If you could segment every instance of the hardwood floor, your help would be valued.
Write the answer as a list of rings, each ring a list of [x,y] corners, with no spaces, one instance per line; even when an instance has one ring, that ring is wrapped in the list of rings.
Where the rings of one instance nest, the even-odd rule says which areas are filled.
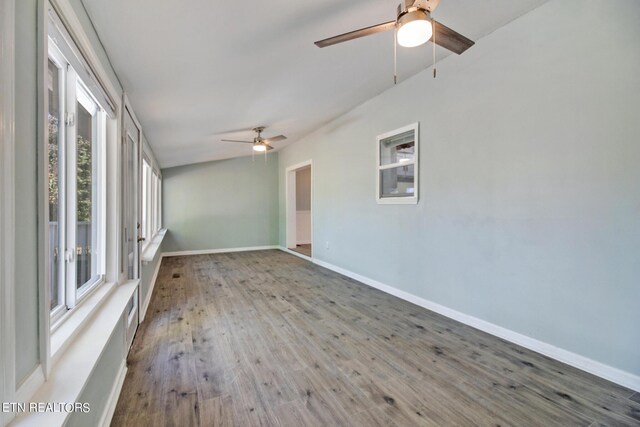
[[[292,249],[292,250],[307,256],[310,257],[312,256],[312,248],[311,244],[300,244],[296,245],[296,248]]]
[[[469,426],[565,426],[640,425],[640,400],[634,392],[428,311],[286,253],[276,250],[164,258],[145,322],[140,327],[129,356],[129,368],[111,425],[115,426],[329,426]]]

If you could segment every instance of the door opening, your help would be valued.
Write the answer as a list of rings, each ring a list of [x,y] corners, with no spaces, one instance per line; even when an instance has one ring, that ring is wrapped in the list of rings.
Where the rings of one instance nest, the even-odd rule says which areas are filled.
[[[312,171],[311,160],[291,167],[286,170],[286,185],[287,190],[286,194],[287,214],[287,233],[286,238],[287,244],[287,248],[308,257],[312,257]]]

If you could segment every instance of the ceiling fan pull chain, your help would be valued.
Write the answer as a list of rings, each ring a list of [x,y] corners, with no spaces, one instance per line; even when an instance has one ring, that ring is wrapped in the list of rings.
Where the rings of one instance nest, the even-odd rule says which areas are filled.
[[[436,65],[436,37],[435,24],[435,20],[432,19],[433,35],[433,43],[432,41],[433,49],[433,77],[435,80],[437,72]]]
[[[397,27],[394,31],[394,85],[398,84],[397,83]]]

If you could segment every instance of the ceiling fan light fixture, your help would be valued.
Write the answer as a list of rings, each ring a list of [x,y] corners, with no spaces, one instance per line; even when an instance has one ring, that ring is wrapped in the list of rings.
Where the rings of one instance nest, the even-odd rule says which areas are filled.
[[[427,42],[432,36],[433,30],[431,21],[428,14],[424,10],[419,9],[405,13],[398,18],[397,42],[404,47],[414,47],[419,46]]]
[[[267,149],[265,144],[264,144],[257,143],[253,145],[253,150],[257,152],[263,152]]]

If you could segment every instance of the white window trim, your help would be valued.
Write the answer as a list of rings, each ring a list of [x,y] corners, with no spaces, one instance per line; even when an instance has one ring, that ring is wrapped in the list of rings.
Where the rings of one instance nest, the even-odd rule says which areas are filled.
[[[166,231],[162,227],[162,176],[160,168],[150,148],[145,136],[142,134],[143,165],[145,161],[149,165],[148,189],[150,194],[146,194],[149,204],[153,208],[150,214],[141,208],[143,213],[148,215],[149,222],[146,224],[149,229],[145,231],[145,240],[142,245],[141,251],[143,264],[152,261],[158,248],[164,237]],[[142,202],[146,204],[147,200],[141,198]]]
[[[72,310],[67,311],[52,327],[50,342],[51,359],[51,363],[55,364],[68,346],[72,345],[74,339],[84,328],[85,323],[99,310],[101,305],[106,301],[109,296],[116,288],[116,283],[112,282],[108,283],[104,283],[91,289],[84,298],[81,304],[79,304]]]
[[[141,125],[134,112],[130,102],[126,93],[122,93],[122,109],[119,118],[121,121],[121,138],[118,143],[119,161],[121,167],[118,173],[118,188],[120,189],[123,183],[125,168],[123,157],[123,144],[127,138],[137,141],[138,145],[137,150],[137,166],[135,168],[139,178],[142,168],[142,157],[144,141],[144,137]],[[125,215],[124,210],[124,200],[128,198],[128,191],[134,191],[129,188],[121,191],[120,198],[121,203],[118,207],[118,214],[120,218],[120,223],[118,227],[118,232],[119,238],[118,245],[119,255],[118,276],[121,283],[129,280],[127,272],[127,263],[124,259],[128,255],[124,240]],[[141,180],[138,180],[136,207],[136,224],[139,224],[142,203],[141,196]],[[136,251],[137,255],[135,275],[139,278],[141,273],[141,245],[138,245]],[[137,139],[132,138],[127,127],[127,117],[130,117],[136,129],[137,135]],[[136,226],[135,234],[137,239],[139,235],[139,231]]]
[[[47,34],[47,61],[51,59],[62,72],[60,90],[64,106],[61,111],[63,122],[69,105],[78,102],[92,115],[98,114],[94,130],[94,136],[101,135],[100,139],[94,138],[97,144],[96,169],[96,196],[98,200],[95,221],[99,225],[95,241],[97,246],[93,249],[102,255],[95,267],[101,273],[77,289],[72,283],[76,281],[74,268],[63,262],[64,267],[59,278],[59,293],[65,295],[61,303],[49,313],[52,332],[59,328],[63,322],[72,317],[72,312],[101,285],[105,283],[105,259],[106,251],[105,232],[106,172],[106,114],[92,97],[89,91],[72,69],[57,46],[50,39]],[[75,143],[68,139],[75,139],[75,130],[70,136],[66,126],[62,123],[63,129],[59,143],[62,148],[59,152],[60,172],[65,176],[60,178],[65,185],[60,185],[59,201],[62,220],[58,226],[62,228],[63,241],[60,245],[63,249],[62,253],[77,247],[75,228],[67,225],[76,222],[75,212],[76,206],[76,196],[67,190],[68,181],[75,181],[75,164],[68,163],[69,158],[75,158]],[[44,140],[48,141],[48,127],[44,126]],[[48,204],[44,202],[45,217],[48,218]],[[51,278],[47,275],[45,282],[48,290]],[[45,93],[43,104],[48,105],[48,95]],[[48,240],[48,228],[45,224],[45,233]],[[78,111],[75,111],[74,116],[77,120]],[[65,212],[72,212],[71,217]],[[69,147],[69,153],[65,147]]]
[[[141,252],[144,253],[151,243],[154,237],[150,219],[151,215],[150,210],[152,206],[151,200],[153,199],[149,188],[152,177],[152,170],[151,161],[143,153],[143,164],[141,176],[141,202],[142,200],[141,211],[142,227],[141,234],[145,239],[142,243],[141,248]]]
[[[419,122],[414,123],[400,128],[377,136],[376,141],[376,166],[375,170],[376,176],[376,200],[378,204],[417,204],[419,200],[419,147],[420,143]],[[380,193],[380,171],[401,166],[407,166],[414,165],[414,192],[413,196],[399,197],[382,197]],[[402,162],[386,165],[380,165],[380,145],[382,140],[413,129],[415,136],[415,151],[414,160],[406,162]]]
[[[72,32],[76,44],[82,51],[104,89],[115,103],[116,112],[115,117],[106,121],[107,138],[103,148],[106,164],[101,173],[107,187],[101,196],[106,208],[106,230],[103,230],[106,256],[104,268],[105,275],[104,280],[86,293],[82,304],[68,314],[64,322],[58,322],[52,330],[48,304],[49,298],[48,257],[41,248],[41,256],[39,281],[40,291],[40,311],[47,314],[40,316],[40,362],[45,373],[45,378],[49,378],[54,361],[54,355],[52,351],[52,341],[56,344],[55,355],[62,354],[60,350],[72,345],[85,328],[80,326],[72,328],[74,324],[83,326],[94,323],[89,319],[105,309],[101,306],[113,289],[118,277],[119,242],[116,236],[120,225],[118,214],[120,208],[117,194],[119,182],[118,163],[118,151],[114,148],[119,140],[120,112],[122,108],[120,92],[116,89],[102,64],[72,7],[68,0],[44,0],[42,9],[38,11],[39,42],[39,116],[45,118],[48,107],[46,90],[47,84],[47,63],[49,55],[48,42],[49,9],[54,8],[60,16],[64,16],[65,25]],[[44,197],[46,186],[44,179],[39,185],[40,211],[47,213],[48,206]],[[48,232],[45,232],[44,215],[40,215],[39,230],[44,243],[43,248],[48,248]],[[40,123],[39,130],[39,144],[44,144],[47,139],[47,127]],[[47,163],[40,158],[40,166],[43,176],[47,176]],[[113,180],[106,180],[106,175],[113,176]]]
[[[3,95],[0,101],[0,194],[2,210],[0,212],[0,402],[15,401],[15,360],[14,269],[15,245],[14,160],[15,137],[14,133],[15,113],[14,107],[15,69],[15,0],[0,0],[0,50],[2,57],[0,64],[0,91]],[[0,412],[0,427],[11,421],[13,414]]]
[[[49,8],[52,7],[58,14],[69,31],[81,53],[85,58],[95,76],[102,87],[110,98],[108,102],[113,102],[116,110],[116,117],[118,116],[119,104],[121,95],[120,91],[116,89],[97,54],[94,49],[91,41],[84,31],[83,27],[72,6],[69,0],[44,0],[45,5],[43,18],[48,22],[47,16]],[[47,35],[48,31],[43,34]]]
[[[142,251],[142,262],[145,264],[153,261],[157,253],[166,234],[167,229],[160,229],[154,236],[150,241],[146,248]]]

